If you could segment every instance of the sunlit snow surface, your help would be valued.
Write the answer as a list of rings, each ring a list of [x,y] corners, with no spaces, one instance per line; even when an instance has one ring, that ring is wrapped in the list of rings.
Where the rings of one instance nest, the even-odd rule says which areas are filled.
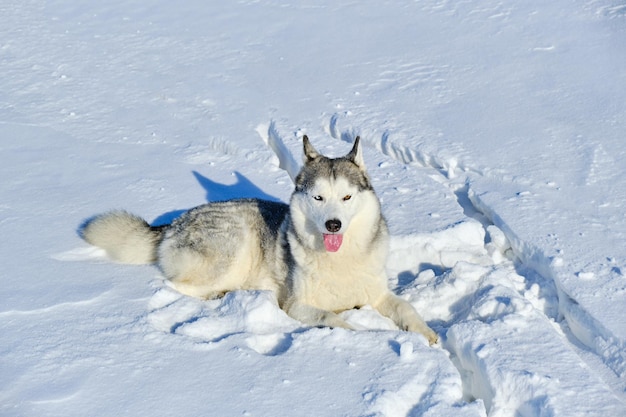
[[[0,233],[3,238],[0,300],[0,415],[5,416],[489,416],[626,416],[626,149],[624,139],[626,112],[626,6],[617,1],[450,2],[446,1],[184,2],[107,1],[77,2],[0,2]],[[365,159],[392,233],[388,270],[390,288],[410,301],[440,335],[441,343],[432,349],[421,335],[402,332],[369,307],[344,313],[344,318],[362,331],[307,328],[286,315],[267,292],[234,292],[219,300],[203,301],[182,296],[169,287],[156,267],[115,265],[80,239],[76,231],[88,217],[111,208],[124,208],[160,225],[203,202],[250,196],[287,202],[301,158],[301,136],[306,133],[319,151],[332,157],[345,154],[358,134],[365,145]]]

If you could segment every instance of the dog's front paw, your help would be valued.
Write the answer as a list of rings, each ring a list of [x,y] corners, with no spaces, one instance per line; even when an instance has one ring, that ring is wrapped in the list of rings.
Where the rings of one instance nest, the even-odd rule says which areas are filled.
[[[428,328],[426,332],[422,333],[428,340],[430,346],[431,346],[438,343],[439,339],[439,337],[436,332],[435,333],[432,329]]]
[[[422,334],[428,341],[430,346],[438,343],[439,338],[438,334],[425,324],[417,323],[412,323],[404,327],[404,330]]]
[[[328,314],[323,316],[320,325],[325,327],[338,328],[342,328],[350,330],[356,330],[353,326],[349,324],[337,314],[331,312]]]

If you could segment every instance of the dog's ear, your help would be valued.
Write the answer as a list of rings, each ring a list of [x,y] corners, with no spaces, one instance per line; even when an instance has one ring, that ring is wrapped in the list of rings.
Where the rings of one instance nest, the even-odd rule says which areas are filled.
[[[304,135],[303,138],[304,160],[305,163],[310,162],[318,158],[320,155],[311,144],[307,135]]]
[[[362,148],[360,145],[360,138],[361,137],[357,136],[354,143],[352,150],[347,154],[346,158],[353,162],[360,168],[365,171],[365,165],[362,152]]]

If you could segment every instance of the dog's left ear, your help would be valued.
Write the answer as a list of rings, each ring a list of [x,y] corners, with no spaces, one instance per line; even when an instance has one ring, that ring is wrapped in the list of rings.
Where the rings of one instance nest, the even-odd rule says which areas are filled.
[[[360,145],[360,138],[361,137],[357,136],[354,143],[352,150],[347,154],[346,158],[353,162],[360,168],[363,170],[365,169],[365,165],[362,152],[362,148]]]

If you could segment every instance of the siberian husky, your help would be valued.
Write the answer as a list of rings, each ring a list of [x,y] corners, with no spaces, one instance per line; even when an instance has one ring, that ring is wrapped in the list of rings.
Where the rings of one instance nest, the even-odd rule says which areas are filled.
[[[338,313],[342,311],[367,305],[393,320],[400,329],[422,333],[432,345],[438,341],[436,333],[430,329],[410,303],[396,296],[389,290],[385,269],[388,250],[388,229],[364,164],[359,138],[346,156],[332,159],[319,154],[304,135],[304,164],[295,180],[295,189],[288,204],[255,199],[240,199],[206,204],[190,210],[169,225],[153,227],[141,218],[123,211],[113,211],[96,216],[86,222],[81,231],[83,238],[89,243],[104,249],[113,261],[133,264],[156,263],[177,290],[186,295],[208,299],[220,296],[231,290],[269,290],[275,293],[279,306],[292,317],[308,325],[352,328]]]

